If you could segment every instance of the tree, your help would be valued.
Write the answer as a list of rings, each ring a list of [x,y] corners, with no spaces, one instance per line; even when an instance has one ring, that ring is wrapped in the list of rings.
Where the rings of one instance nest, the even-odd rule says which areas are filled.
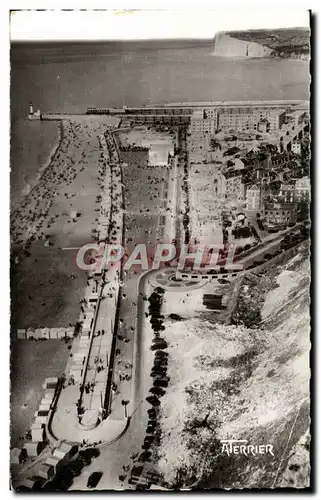
[[[122,399],[121,403],[122,405],[123,407],[124,405],[125,414],[125,418],[127,418],[127,405],[129,404],[129,400]]]
[[[310,205],[308,201],[304,200],[303,200],[298,203],[297,212],[297,218],[298,222],[301,222],[310,218]]]

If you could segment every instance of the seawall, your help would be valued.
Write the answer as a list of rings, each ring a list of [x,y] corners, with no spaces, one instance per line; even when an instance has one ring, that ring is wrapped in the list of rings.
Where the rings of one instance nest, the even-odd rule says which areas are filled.
[[[219,55],[229,57],[265,57],[270,55],[273,50],[268,47],[255,42],[249,42],[237,39],[230,36],[224,33],[219,33],[215,35],[214,42],[214,55]]]

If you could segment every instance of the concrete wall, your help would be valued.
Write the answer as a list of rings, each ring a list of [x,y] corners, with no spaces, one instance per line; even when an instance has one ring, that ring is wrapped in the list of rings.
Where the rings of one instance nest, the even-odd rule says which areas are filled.
[[[270,48],[259,44],[255,42],[248,42],[231,37],[223,33],[219,33],[215,35],[214,44],[214,54],[223,56],[238,57],[262,57],[267,56],[273,51]]]

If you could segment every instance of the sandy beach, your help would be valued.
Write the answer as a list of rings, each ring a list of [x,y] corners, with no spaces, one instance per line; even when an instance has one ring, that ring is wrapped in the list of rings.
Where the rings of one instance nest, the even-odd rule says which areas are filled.
[[[102,160],[98,136],[105,130],[108,119],[78,119],[60,121],[60,142],[58,148],[54,148],[51,160],[36,184],[23,199],[18,209],[11,213],[11,247],[12,253],[11,276],[11,311],[12,401],[11,429],[12,441],[17,446],[20,437],[29,429],[41,395],[41,387],[45,377],[59,375],[63,372],[70,352],[64,342],[53,340],[43,342],[15,340],[17,328],[42,327],[54,327],[74,325],[79,318],[80,308],[79,300],[83,297],[86,280],[86,273],[77,267],[76,262],[77,248],[94,240],[92,231],[97,225],[98,216],[96,199],[101,191],[99,177],[99,165]]]
[[[77,248],[94,240],[91,231],[95,227],[97,215],[96,197],[101,193],[98,181],[98,169],[101,155],[98,138],[104,127],[102,120],[90,120],[78,121],[61,121],[61,136],[60,145],[53,156],[50,164],[43,173],[37,184],[24,199],[17,210],[11,213],[12,267],[11,271],[12,287],[12,328],[48,326],[65,326],[76,321],[79,313],[78,301],[81,297],[85,282],[85,273],[78,269],[75,261]],[[63,250],[67,248],[74,248],[74,250]]]

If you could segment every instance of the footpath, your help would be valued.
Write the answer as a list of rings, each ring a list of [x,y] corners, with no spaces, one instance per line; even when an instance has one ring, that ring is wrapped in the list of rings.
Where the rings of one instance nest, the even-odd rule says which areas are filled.
[[[127,424],[124,411],[114,417],[113,412],[104,420],[107,415],[104,407],[107,399],[108,385],[113,375],[112,348],[118,297],[120,290],[119,269],[108,266],[108,270],[104,270],[105,265],[104,256],[107,244],[121,244],[123,227],[121,168],[111,132],[107,132],[99,138],[105,167],[102,185],[100,215],[97,232],[98,246],[95,269],[89,274],[85,296],[82,302],[82,311],[79,320],[82,325],[79,336],[74,341],[66,371],[66,381],[59,397],[51,422],[51,440],[66,440],[80,442],[111,442],[121,435]],[[113,383],[109,389],[111,398],[113,394]]]

